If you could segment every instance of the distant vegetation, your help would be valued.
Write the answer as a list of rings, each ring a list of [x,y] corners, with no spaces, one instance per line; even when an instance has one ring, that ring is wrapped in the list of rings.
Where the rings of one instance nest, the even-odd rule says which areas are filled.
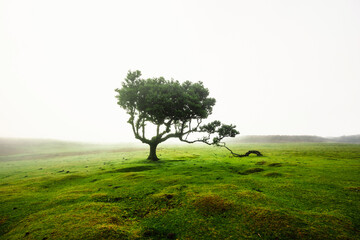
[[[360,143],[360,135],[354,135],[328,138],[316,136],[304,135],[250,135],[248,136],[244,136],[238,137],[235,139],[230,141],[233,141],[231,142],[253,143],[282,143],[301,142],[326,143]]]
[[[58,153],[76,155],[80,153],[95,151],[112,151],[115,149],[122,149],[127,148],[128,150],[132,150],[139,147],[135,144],[99,144],[80,142],[73,142],[56,140],[48,139],[37,139],[15,138],[0,138],[0,161],[1,157],[12,156],[12,157],[16,156],[20,158],[27,156],[38,156],[46,154],[60,154]]]

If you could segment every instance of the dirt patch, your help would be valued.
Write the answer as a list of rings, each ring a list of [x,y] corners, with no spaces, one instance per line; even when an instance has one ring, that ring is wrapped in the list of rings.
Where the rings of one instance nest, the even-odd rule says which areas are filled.
[[[207,195],[209,196],[204,196],[199,198],[195,200],[194,205],[198,211],[202,214],[206,216],[215,215],[221,214],[233,208],[233,203],[226,200],[217,195]]]
[[[283,165],[280,163],[272,163],[267,166],[271,167],[280,167]]]
[[[113,217],[108,218],[107,221],[108,223],[113,224],[117,224],[117,225],[121,223],[122,221],[117,217],[111,216]]]
[[[239,174],[243,175],[247,175],[250,174],[264,171],[264,169],[262,168],[250,168],[252,169],[248,169],[243,172],[239,172]]]

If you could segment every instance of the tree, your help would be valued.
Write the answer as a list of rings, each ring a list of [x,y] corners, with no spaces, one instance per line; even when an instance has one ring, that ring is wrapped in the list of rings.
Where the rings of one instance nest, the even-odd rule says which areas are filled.
[[[215,99],[209,97],[209,90],[205,88],[202,82],[193,83],[189,81],[183,83],[173,80],[165,80],[163,77],[143,79],[141,78],[141,73],[138,69],[137,71],[129,71],[125,80],[122,84],[122,88],[114,89],[118,93],[116,96],[118,103],[130,116],[128,122],[131,126],[136,139],[150,146],[149,160],[157,161],[156,149],[159,144],[171,138],[177,138],[181,141],[189,143],[202,142],[211,145],[221,146],[225,147],[234,154],[221,140],[226,137],[235,137],[239,132],[234,128],[237,126],[223,124],[219,121],[214,121],[203,126],[201,122],[211,114],[216,101]],[[146,128],[149,124],[154,125],[155,135],[150,138],[146,136]],[[189,135],[195,133],[201,133],[205,135],[195,140],[189,140]]]

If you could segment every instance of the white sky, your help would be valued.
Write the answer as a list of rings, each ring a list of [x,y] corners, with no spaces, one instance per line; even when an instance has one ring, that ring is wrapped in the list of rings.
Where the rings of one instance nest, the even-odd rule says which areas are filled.
[[[242,135],[259,134],[305,134],[329,136],[360,134],[360,1],[335,0],[263,1],[220,0],[216,1],[177,0],[149,1],[124,0],[118,1],[35,0],[29,1],[1,0],[0,8],[0,137],[28,137],[94,141],[133,141],[134,137],[126,121],[128,116],[116,103],[114,88],[119,87],[128,70],[141,70],[145,78],[162,76],[179,80],[202,81],[217,102],[210,120],[218,119],[223,122],[236,124]]]

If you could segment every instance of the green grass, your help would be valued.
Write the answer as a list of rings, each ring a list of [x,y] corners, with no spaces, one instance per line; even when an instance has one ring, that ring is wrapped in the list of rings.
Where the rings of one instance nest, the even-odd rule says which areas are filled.
[[[71,148],[71,152],[61,147],[52,149],[41,147],[26,152],[14,151],[9,155],[0,155],[0,239],[269,239],[360,239],[360,145],[322,143],[324,144],[239,144],[231,146],[235,152],[243,153],[251,149],[261,150],[263,157],[233,158],[225,149],[202,146],[168,146],[159,148],[158,155],[161,160],[153,164],[145,160],[148,149],[110,148]]]

